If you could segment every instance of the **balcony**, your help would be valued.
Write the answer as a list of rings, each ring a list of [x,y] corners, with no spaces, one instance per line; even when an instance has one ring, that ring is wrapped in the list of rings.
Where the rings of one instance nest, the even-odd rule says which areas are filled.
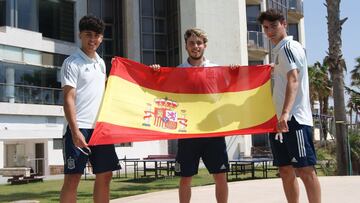
[[[62,89],[58,88],[48,88],[35,86],[21,85],[13,85],[2,83],[0,83],[0,102],[9,102],[13,99],[15,103],[32,104],[55,105],[63,105],[63,96]]]
[[[303,5],[303,1],[301,0],[289,0],[288,15],[288,20],[290,23],[294,23],[299,21],[300,19],[304,17]]]
[[[269,41],[266,37],[264,33],[256,31],[248,31],[247,42],[249,59],[254,60],[263,60],[265,56],[269,53]]]

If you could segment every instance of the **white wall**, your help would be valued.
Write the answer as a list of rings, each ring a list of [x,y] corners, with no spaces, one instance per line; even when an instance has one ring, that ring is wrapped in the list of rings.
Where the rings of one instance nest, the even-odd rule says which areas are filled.
[[[76,45],[73,43],[60,41],[47,38],[43,38],[42,34],[37,32],[10,27],[5,26],[0,28],[0,44],[17,47],[25,48],[34,50],[47,52],[54,53],[58,53],[68,55],[72,54],[76,49]]]
[[[134,142],[132,147],[117,147],[116,150],[119,159],[125,158],[123,157],[126,156],[126,158],[144,158],[148,156],[149,155],[164,155],[168,154],[167,145],[167,141],[165,140],[161,140],[159,141],[154,141],[138,142]]]
[[[246,5],[244,0],[228,0],[224,1],[220,0],[212,0],[210,4],[208,0],[180,0],[181,37],[188,28],[197,27],[203,29],[208,35],[209,40],[205,54],[208,59],[220,65],[227,65],[236,63],[245,65],[248,63],[247,44],[246,13]],[[182,48],[182,61],[186,60],[187,56],[186,50],[184,48],[185,43],[182,36],[181,48]]]
[[[0,114],[0,140],[14,140],[18,139],[23,140],[30,139],[44,139],[61,138],[63,133],[63,126],[64,118],[57,116],[53,117],[45,116],[37,115],[39,116],[29,115],[12,115]],[[55,119],[53,123],[49,123],[47,119]]]
[[[4,142],[2,141],[0,141],[0,168],[3,168],[4,167],[4,163],[6,158]]]

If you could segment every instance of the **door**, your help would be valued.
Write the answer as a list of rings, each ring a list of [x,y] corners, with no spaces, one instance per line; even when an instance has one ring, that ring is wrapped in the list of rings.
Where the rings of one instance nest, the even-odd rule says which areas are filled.
[[[16,165],[16,145],[14,144],[7,144],[6,147],[6,160],[5,167],[15,167]]]
[[[35,146],[35,171],[33,171],[39,175],[44,175],[44,143],[36,143]]]

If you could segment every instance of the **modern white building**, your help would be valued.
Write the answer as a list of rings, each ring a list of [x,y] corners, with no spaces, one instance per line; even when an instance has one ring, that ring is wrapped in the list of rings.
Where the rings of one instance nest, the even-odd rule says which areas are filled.
[[[105,60],[109,69],[112,56],[117,55],[147,64],[158,63],[163,66],[176,66],[188,58],[184,46],[183,34],[187,28],[197,27],[207,31],[209,40],[205,56],[215,63],[222,65],[235,64],[251,65],[268,63],[271,61],[270,46],[262,31],[261,26],[255,21],[260,12],[269,8],[281,9],[286,14],[289,25],[289,33],[303,44],[305,43],[302,0],[151,0],[0,0],[0,168],[9,167],[31,167],[37,172],[44,175],[61,173],[63,164],[62,151],[62,141],[64,117],[62,106],[62,93],[60,87],[60,74],[59,70],[64,59],[78,48],[78,21],[83,15],[92,14],[102,18],[106,24],[104,41],[98,52]],[[176,144],[172,141],[139,142],[118,145],[116,149],[120,158],[145,157],[149,155],[176,153]],[[227,136],[229,158],[237,158],[242,155],[250,155],[252,147],[268,146],[267,135]]]

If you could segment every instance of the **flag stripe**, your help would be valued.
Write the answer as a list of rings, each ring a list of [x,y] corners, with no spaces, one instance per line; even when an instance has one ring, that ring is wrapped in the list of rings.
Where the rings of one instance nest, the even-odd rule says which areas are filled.
[[[262,85],[267,82],[270,78],[271,67],[269,65],[249,66],[245,66],[232,70],[228,67],[184,68],[169,68],[163,67],[157,72],[145,65],[123,58],[117,57],[112,64],[118,68],[112,68],[110,75],[119,77],[143,87],[154,90],[175,93],[207,94],[212,93],[235,92],[252,89]]]
[[[186,133],[180,134],[175,135],[171,133],[161,132],[151,130],[147,130],[128,127],[115,125],[109,123],[103,122],[97,122],[95,130],[93,134],[98,136],[93,136],[90,141],[88,145],[99,145],[117,143],[131,142],[142,141],[161,140],[166,139],[178,139],[178,135],[183,135],[182,139],[183,138],[187,138],[214,137],[234,135],[245,134],[258,134],[276,131],[274,125],[277,121],[276,115],[266,122],[263,123],[257,126],[254,126],[250,128],[241,129],[224,132],[210,133],[206,133],[190,134]]]

